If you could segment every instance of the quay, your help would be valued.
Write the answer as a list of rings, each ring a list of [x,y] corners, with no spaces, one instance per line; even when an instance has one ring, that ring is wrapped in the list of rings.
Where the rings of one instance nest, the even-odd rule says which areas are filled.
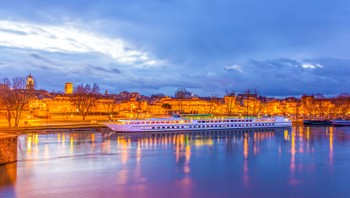
[[[17,160],[17,135],[5,133],[0,133],[0,165],[18,161]]]
[[[105,126],[101,124],[65,124],[63,125],[46,125],[22,127],[0,127],[0,131],[3,133],[10,134],[16,134],[31,133],[33,132],[38,133],[67,132],[88,131],[110,132],[111,130]]]
[[[63,125],[47,125],[33,126],[11,127],[0,127],[0,165],[6,164],[17,161],[17,143],[18,135],[22,134],[31,133],[44,133],[77,132],[82,131],[111,132],[111,130],[105,126],[100,124],[65,124]]]

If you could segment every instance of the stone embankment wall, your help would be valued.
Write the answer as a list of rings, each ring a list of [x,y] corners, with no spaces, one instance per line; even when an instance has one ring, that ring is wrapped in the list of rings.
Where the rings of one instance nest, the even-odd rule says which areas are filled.
[[[9,134],[0,133],[0,165],[17,161],[17,135],[13,135]]]

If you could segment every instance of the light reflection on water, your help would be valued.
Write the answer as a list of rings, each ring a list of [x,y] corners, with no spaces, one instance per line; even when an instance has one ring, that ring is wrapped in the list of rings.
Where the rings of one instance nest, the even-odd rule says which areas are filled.
[[[4,166],[0,166],[0,197],[220,197],[230,197],[234,196],[243,197],[346,197],[350,191],[347,184],[350,179],[350,128],[316,127],[298,127],[290,129],[241,130],[235,131],[212,131],[188,133],[134,134],[98,133],[85,132],[73,133],[35,134],[23,135],[19,137],[18,152],[18,162]]]

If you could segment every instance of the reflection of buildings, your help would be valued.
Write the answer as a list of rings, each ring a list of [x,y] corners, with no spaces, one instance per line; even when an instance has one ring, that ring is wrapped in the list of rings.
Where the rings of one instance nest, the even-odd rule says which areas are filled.
[[[17,176],[17,164],[15,163],[11,163],[9,164],[1,165],[0,168],[0,189],[4,188],[4,187],[12,185],[16,182]]]

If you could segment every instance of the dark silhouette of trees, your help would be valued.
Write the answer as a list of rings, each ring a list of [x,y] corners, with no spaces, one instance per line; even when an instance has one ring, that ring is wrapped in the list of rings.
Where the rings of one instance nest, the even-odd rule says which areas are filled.
[[[313,117],[314,116],[315,104],[314,97],[312,94],[311,96],[303,95],[301,98],[301,104],[304,111],[305,116],[309,117]]]
[[[213,112],[217,109],[215,108],[220,105],[220,103],[221,99],[217,96],[214,95],[212,96],[208,99],[209,103],[209,104],[208,112],[206,113],[212,114],[216,112]]]
[[[108,115],[109,116],[109,120],[110,120],[112,116],[116,113],[117,106],[117,102],[115,98],[113,97],[105,97],[104,99],[99,101],[99,103],[102,103],[104,110]]]
[[[262,108],[262,104],[260,100],[258,98],[259,91],[258,90],[254,88],[255,89],[248,89],[244,90],[244,93],[240,95],[241,99],[242,101],[243,99],[243,110],[245,115],[248,116],[257,116]]]
[[[335,100],[335,105],[336,113],[337,115],[343,117],[341,118],[346,118],[347,114],[346,116],[347,113],[350,109],[350,94],[346,93],[342,93],[336,97]]]
[[[20,77],[16,77],[11,80],[8,78],[4,78],[1,80],[0,95],[0,109],[1,115],[5,117],[8,122],[8,126],[11,127],[12,125],[12,119],[14,122],[14,126],[17,127],[21,119],[23,111],[24,111],[30,99],[33,95],[33,90],[26,89],[26,82],[25,78]]]
[[[96,104],[98,96],[100,95],[99,92],[99,87],[95,82],[91,87],[90,84],[82,84],[78,85],[74,92],[73,100],[72,102],[78,111],[79,114],[82,115],[84,121],[88,113],[92,111]]]
[[[165,113],[169,112],[171,109],[172,108],[170,104],[166,103],[164,103],[164,105],[163,103],[161,107],[165,109]]]
[[[175,98],[178,99],[180,106],[180,112],[182,109],[182,103],[183,99],[191,98],[192,94],[192,93],[188,91],[183,87],[181,88],[179,88],[175,93]]]
[[[235,91],[226,91],[226,96],[225,94],[224,100],[226,108],[226,114],[228,115],[232,115],[234,110],[235,110],[236,104],[236,98],[237,100],[236,96]]]

